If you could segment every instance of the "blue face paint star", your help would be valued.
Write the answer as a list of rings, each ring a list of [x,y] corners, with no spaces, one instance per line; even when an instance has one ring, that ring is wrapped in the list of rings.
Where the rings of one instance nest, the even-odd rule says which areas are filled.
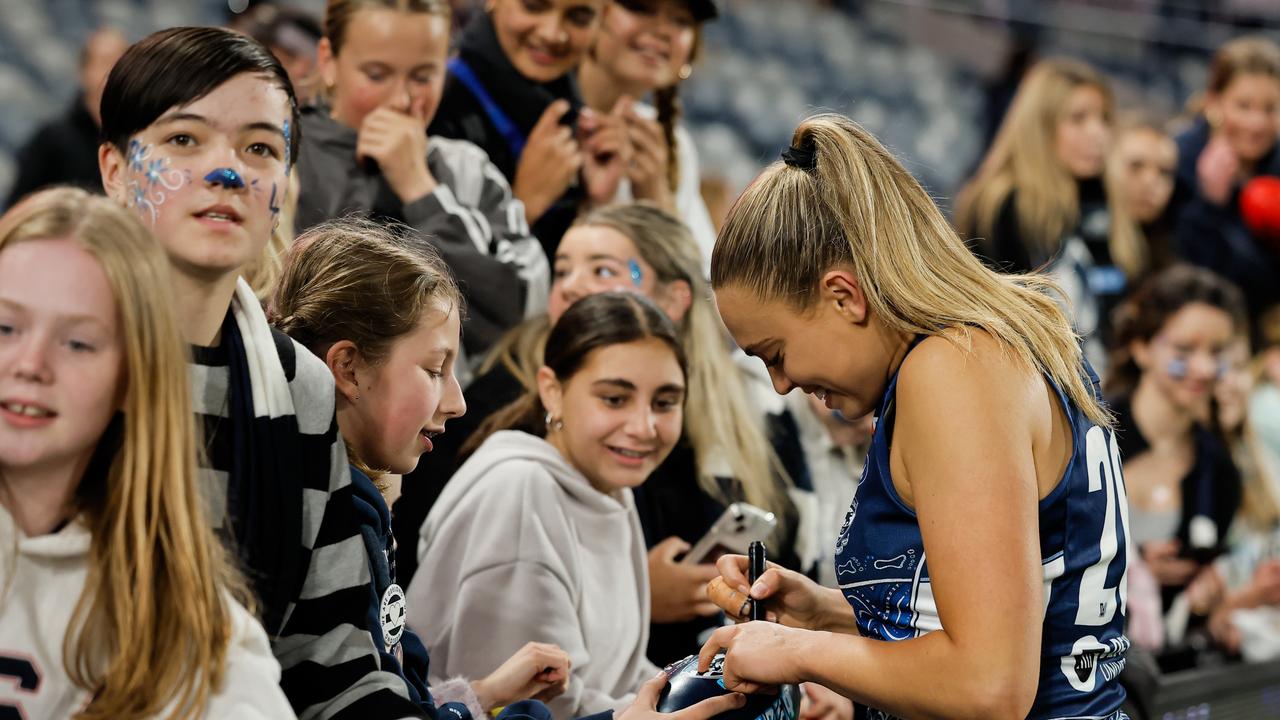
[[[205,181],[214,184],[219,184],[229,189],[243,189],[245,186],[243,178],[236,171],[229,168],[218,168],[208,173],[204,178]]]
[[[628,263],[630,278],[633,283],[637,288],[641,287],[643,275],[642,270],[635,259],[630,259]]]
[[[1186,377],[1188,370],[1188,360],[1181,358],[1174,358],[1168,362],[1166,369],[1170,377],[1180,380]]]
[[[128,146],[127,161],[130,168],[137,172],[143,171],[145,158],[149,155],[149,147],[145,147],[136,139],[131,139]]]
[[[150,184],[154,185],[161,182],[161,174],[166,168],[166,163],[164,159],[155,159],[148,162],[145,176]]]

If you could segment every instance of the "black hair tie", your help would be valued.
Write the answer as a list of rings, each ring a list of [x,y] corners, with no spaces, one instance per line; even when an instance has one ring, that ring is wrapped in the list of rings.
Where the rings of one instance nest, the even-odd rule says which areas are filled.
[[[814,171],[816,165],[816,148],[812,140],[803,141],[801,147],[791,146],[781,154],[781,158],[787,165],[808,172]]]

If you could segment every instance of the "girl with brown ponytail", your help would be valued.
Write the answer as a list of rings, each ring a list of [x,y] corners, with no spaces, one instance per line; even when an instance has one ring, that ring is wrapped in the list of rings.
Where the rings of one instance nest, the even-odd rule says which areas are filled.
[[[582,96],[588,106],[602,113],[611,112],[624,97],[637,100],[652,96],[652,106],[637,102],[625,113],[632,154],[626,177],[614,199],[621,202],[633,199],[648,200],[678,215],[690,228],[704,256],[704,273],[709,267],[710,252],[715,239],[715,230],[700,194],[697,156],[690,136],[681,124],[678,84],[689,77],[700,43],[702,24],[718,16],[717,4],[711,0],[614,0],[606,6],[595,43],[577,71]]]

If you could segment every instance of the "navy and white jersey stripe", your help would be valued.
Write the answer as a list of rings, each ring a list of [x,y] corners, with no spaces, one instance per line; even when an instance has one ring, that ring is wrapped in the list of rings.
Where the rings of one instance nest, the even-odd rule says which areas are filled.
[[[1112,430],[1094,424],[1051,382],[1072,429],[1073,453],[1058,485],[1039,504],[1039,526],[1045,603],[1039,687],[1029,718],[1120,718],[1125,694],[1117,680],[1129,643],[1123,633],[1127,590],[1128,514],[1118,452]],[[894,399],[898,379],[896,373],[888,385],[862,477],[837,541],[835,557],[838,583],[853,611],[861,635],[885,641],[907,640],[941,628],[917,516],[896,493],[890,471],[890,450],[894,421]],[[1087,366],[1085,370],[1098,394],[1096,375]],[[889,717],[879,711],[867,710],[865,717]]]

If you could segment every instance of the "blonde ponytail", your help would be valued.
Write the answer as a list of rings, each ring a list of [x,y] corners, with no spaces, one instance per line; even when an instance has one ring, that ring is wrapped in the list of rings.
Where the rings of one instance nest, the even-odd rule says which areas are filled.
[[[908,334],[937,335],[950,328],[966,333],[972,328],[982,329],[1007,347],[1020,361],[1051,378],[1094,423],[1109,424],[1112,417],[1099,402],[1083,370],[1084,359],[1078,337],[1054,296],[1062,294],[1050,279],[1037,275],[1004,276],[991,271],[974,257],[922,187],[874,137],[848,118],[830,113],[805,120],[793,134],[792,147],[813,149],[816,164],[811,171],[775,162],[752,183],[729,212],[712,254],[712,283],[715,288],[738,284],[765,300],[780,300],[802,311],[814,302],[820,276],[834,266],[852,267],[860,281],[871,309],[889,329]]]

